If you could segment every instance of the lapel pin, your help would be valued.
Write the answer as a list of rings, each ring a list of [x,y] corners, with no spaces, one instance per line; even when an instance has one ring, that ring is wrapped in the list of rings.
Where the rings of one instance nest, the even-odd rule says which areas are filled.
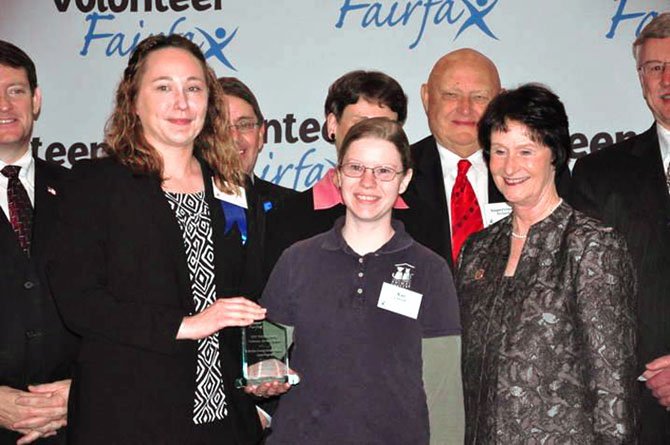
[[[58,195],[57,194],[56,190],[52,187],[48,186],[47,188],[47,192],[52,195],[54,196]]]
[[[474,278],[475,280],[479,280],[483,278],[484,276],[484,269],[477,269],[479,270],[475,271]]]

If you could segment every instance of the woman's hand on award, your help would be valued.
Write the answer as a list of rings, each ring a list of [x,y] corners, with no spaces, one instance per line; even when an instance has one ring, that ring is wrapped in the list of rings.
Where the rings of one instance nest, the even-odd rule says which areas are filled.
[[[217,299],[213,304],[202,311],[193,315],[184,317],[177,333],[177,339],[189,339],[194,340],[201,339],[213,334],[226,327],[242,327],[247,326],[254,322],[265,318],[266,309],[254,302],[243,297],[234,297]]]

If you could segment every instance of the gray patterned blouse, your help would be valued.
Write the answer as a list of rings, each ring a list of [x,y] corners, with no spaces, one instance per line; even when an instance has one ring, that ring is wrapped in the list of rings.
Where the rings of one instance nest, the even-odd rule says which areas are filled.
[[[532,226],[522,252],[514,277],[503,277],[510,249],[511,216],[470,237],[462,250],[456,277],[461,308],[463,352],[462,365],[466,419],[466,444],[585,444],[634,443],[636,420],[633,396],[636,390],[635,360],[636,326],[634,305],[636,289],[631,261],[623,238],[599,222],[580,213],[563,203],[548,217]]]

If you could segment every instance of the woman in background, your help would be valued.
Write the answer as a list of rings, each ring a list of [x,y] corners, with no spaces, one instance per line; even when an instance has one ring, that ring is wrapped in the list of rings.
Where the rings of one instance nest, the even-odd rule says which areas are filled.
[[[60,248],[51,268],[51,282],[66,324],[83,338],[69,401],[69,444],[255,444],[262,432],[257,411],[249,396],[232,385],[240,371],[239,328],[263,318],[266,311],[252,301],[236,296],[243,252],[237,231],[224,234],[225,220],[216,193],[236,193],[243,180],[239,158],[225,130],[228,124],[220,88],[198,47],[180,35],[147,37],[133,52],[116,93],[116,105],[105,132],[109,158],[75,165],[62,216]]]
[[[623,238],[599,222],[574,210],[559,198],[554,182],[555,172],[566,164],[570,153],[570,139],[565,109],[557,96],[542,86],[527,85],[502,93],[490,103],[479,123],[479,137],[494,181],[512,208],[511,215],[468,239],[462,250],[456,275],[463,328],[462,369],[466,418],[466,444],[493,444],[530,443],[563,444],[630,443],[635,439],[636,419],[633,398],[635,387],[635,283],[631,262]]]

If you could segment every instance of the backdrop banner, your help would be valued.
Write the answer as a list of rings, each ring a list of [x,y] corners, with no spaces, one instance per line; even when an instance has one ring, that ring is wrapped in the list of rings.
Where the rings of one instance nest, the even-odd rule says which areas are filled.
[[[402,1],[325,0],[263,0],[250,3],[225,0],[49,0],[35,1],[5,0],[2,7],[0,38],[11,41],[27,51],[36,62],[45,104],[31,146],[42,157],[68,166],[80,158],[100,156],[104,124],[112,108],[112,96],[130,52],[142,38],[159,33],[181,33],[200,45],[210,64],[220,76],[237,76],[256,93],[268,121],[267,142],[255,170],[260,177],[297,189],[309,188],[335,161],[334,147],[325,140],[323,105],[329,84],[343,73],[356,69],[379,69],[398,79],[409,97],[409,114],[406,127],[411,143],[429,134],[418,91],[438,57],[460,47],[472,47],[484,53],[497,64],[505,88],[532,81],[549,85],[567,105],[576,158],[646,129],[652,120],[642,98],[630,45],[641,28],[668,5],[666,1],[636,0],[542,0],[533,2],[496,0],[424,0]]]

